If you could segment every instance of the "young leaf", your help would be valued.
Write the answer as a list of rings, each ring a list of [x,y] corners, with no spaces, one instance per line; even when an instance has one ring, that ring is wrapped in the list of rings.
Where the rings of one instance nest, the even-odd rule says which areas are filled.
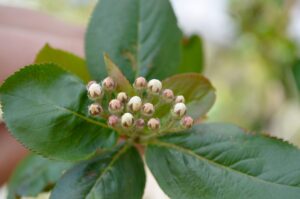
[[[32,65],[22,69],[6,80],[0,89],[0,100],[3,106],[4,119],[11,133],[21,142],[30,149],[39,153],[53,158],[74,160],[86,158],[94,154],[96,150],[105,147],[110,147],[116,143],[116,134],[105,128],[106,124],[102,120],[89,117],[87,111],[88,102],[85,85],[76,77],[66,72],[54,64],[42,64],[40,65]]]
[[[35,62],[35,63],[39,64],[40,63],[47,63],[52,62],[57,64],[64,69],[76,75],[82,79],[86,83],[91,79],[86,66],[85,60],[71,53],[58,49],[53,48],[48,44],[46,44],[40,51],[37,56]]]
[[[131,199],[141,199],[144,191],[145,183],[145,177],[144,166],[139,154],[135,148],[127,145],[118,146],[114,151],[104,153],[99,155],[88,161],[80,163],[66,173],[57,184],[52,193],[50,199],[57,199],[68,198],[77,199],[86,199],[101,198],[118,199],[122,198]]]
[[[108,74],[117,84],[117,90],[120,91],[126,92],[128,94],[133,95],[134,91],[133,88],[129,82],[123,74],[115,63],[111,60],[107,54],[104,54],[104,59],[106,67],[106,70]]]
[[[37,155],[30,155],[24,159],[19,165],[16,169],[8,184],[8,195],[7,199],[16,199],[22,196],[33,197],[37,196],[40,192],[48,191],[52,189],[57,181],[61,176],[65,170],[71,166],[71,163],[53,161],[42,157]]]
[[[163,83],[163,87],[166,88],[172,89],[176,95],[183,95],[185,98],[185,103],[187,107],[188,112],[186,113],[195,119],[198,119],[203,116],[207,113],[214,103],[216,98],[215,91],[208,79],[199,74],[195,73],[188,73],[186,74],[181,74],[173,76],[164,80]],[[167,105],[162,105],[166,108],[156,108],[161,110],[159,113],[157,110],[157,116],[161,117],[169,113],[170,107],[167,107]]]
[[[133,82],[134,78],[139,75],[149,78],[153,77],[162,79],[176,73],[180,62],[180,51],[181,33],[177,25],[176,19],[171,6],[169,0],[111,0],[100,0],[93,13],[93,14],[87,30],[85,46],[88,68],[94,79],[100,80],[106,76],[105,66],[102,54],[106,51],[120,68],[130,82]]]
[[[197,126],[186,133],[173,134],[163,137],[149,145],[146,154],[147,164],[161,187],[172,199],[196,199],[200,198],[213,199],[217,198],[228,199],[244,199],[248,198],[263,199],[269,198],[276,199],[288,198],[291,199],[298,199],[300,194],[300,150],[293,146],[280,140],[262,135],[254,135],[246,134],[243,130],[232,125],[220,124],[206,124]]]
[[[192,72],[201,73],[204,69],[204,56],[202,40],[199,36],[194,35],[189,38],[185,38],[183,39],[182,48],[182,58],[180,66],[178,70],[179,73],[185,73]]]

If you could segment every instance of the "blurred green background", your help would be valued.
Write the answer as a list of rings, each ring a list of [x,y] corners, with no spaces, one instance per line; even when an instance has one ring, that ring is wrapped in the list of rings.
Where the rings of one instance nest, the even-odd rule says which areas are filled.
[[[178,18],[179,24],[187,37],[196,34],[202,36],[203,40],[205,67],[203,73],[209,78],[215,86],[217,91],[217,101],[214,107],[208,115],[208,121],[219,121],[230,122],[249,129],[268,133],[288,140],[300,146],[300,70],[299,41],[295,35],[300,34],[300,29],[293,29],[293,24],[300,24],[300,2],[295,0],[253,0],[249,1],[227,0],[206,1],[192,0],[172,0]],[[85,26],[97,0],[0,0],[0,4],[24,7],[42,11],[66,21]]]

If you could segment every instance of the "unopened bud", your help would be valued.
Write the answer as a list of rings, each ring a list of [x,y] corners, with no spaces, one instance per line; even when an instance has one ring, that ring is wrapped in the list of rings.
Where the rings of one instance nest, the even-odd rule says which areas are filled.
[[[116,127],[117,126],[119,122],[119,118],[115,115],[111,115],[110,117],[109,115],[108,121],[108,125],[111,127]]]
[[[116,87],[116,83],[114,81],[111,77],[109,77],[105,78],[102,82],[102,86],[105,90],[109,91],[113,91]]]
[[[120,92],[119,94],[118,92],[117,98],[120,102],[125,103],[127,102],[128,98],[127,94],[124,92]]]
[[[183,103],[179,103],[175,104],[175,105],[173,109],[173,111],[172,111],[174,116],[179,118],[183,117],[186,113],[186,109],[187,109],[185,104]]]
[[[159,94],[162,88],[162,84],[161,81],[160,81],[156,79],[153,79],[149,81],[148,85],[148,89],[150,93],[155,94]]]
[[[185,99],[184,96],[180,95],[176,97],[175,102],[176,103],[185,103]]]
[[[123,110],[123,106],[121,102],[117,99],[114,99],[110,101],[109,104],[109,111],[112,113],[119,113]]]
[[[148,122],[147,124],[149,129],[154,130],[156,130],[160,128],[160,123],[159,119],[151,118]]]
[[[98,103],[94,103],[92,104],[88,107],[89,113],[90,115],[95,116],[100,115],[103,111],[102,107]]]
[[[181,120],[181,125],[185,128],[191,128],[193,124],[193,118],[189,116],[184,116]]]
[[[89,98],[94,100],[97,99],[101,98],[103,93],[100,84],[99,84],[95,81],[90,81],[87,86],[87,89]]]
[[[136,112],[140,110],[142,105],[142,101],[140,97],[139,96],[135,96],[131,98],[128,103],[128,107],[130,111]]]
[[[123,127],[127,128],[131,127],[134,123],[134,118],[132,114],[130,113],[126,113],[122,115],[121,119],[121,123]]]
[[[172,90],[170,89],[165,89],[162,94],[163,101],[164,100],[167,102],[172,102],[174,99],[174,94]]]
[[[134,88],[138,90],[141,90],[146,88],[147,86],[147,82],[145,78],[143,77],[138,77],[135,81],[133,85]]]
[[[140,129],[143,129],[145,125],[145,123],[144,119],[140,118],[141,119],[136,120],[136,127]]]
[[[149,103],[145,103],[142,107],[142,110],[141,111],[143,115],[148,116],[152,116],[155,110],[153,104]]]

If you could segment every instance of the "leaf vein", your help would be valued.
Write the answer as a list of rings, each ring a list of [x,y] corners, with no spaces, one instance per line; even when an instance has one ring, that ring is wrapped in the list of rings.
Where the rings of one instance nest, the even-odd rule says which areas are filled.
[[[225,166],[219,163],[213,161],[202,156],[187,148],[170,143],[169,143],[156,140],[149,145],[156,145],[167,148],[172,148],[187,154],[201,161],[205,161],[217,167],[220,167],[226,170],[228,170],[237,173],[241,175],[252,179],[258,181],[262,183],[278,185],[283,186],[299,188],[298,186],[293,185],[289,185],[273,182],[269,181],[250,175],[246,173],[242,173],[241,171],[236,170],[229,167],[225,167]]]

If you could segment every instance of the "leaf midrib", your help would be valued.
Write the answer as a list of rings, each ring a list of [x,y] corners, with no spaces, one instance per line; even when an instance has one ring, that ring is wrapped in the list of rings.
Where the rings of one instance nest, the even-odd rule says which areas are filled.
[[[136,57],[137,61],[136,74],[136,78],[138,77],[140,73],[140,69],[141,65],[140,58],[141,42],[140,38],[141,36],[140,37],[141,31],[141,4],[139,0],[138,2],[138,14],[137,19],[138,17],[137,22],[137,50]]]
[[[240,175],[250,178],[255,181],[258,181],[262,183],[275,185],[280,186],[299,188],[298,186],[282,184],[264,180],[265,179],[258,178],[254,176],[242,172],[223,165],[219,163],[218,163],[199,155],[193,151],[187,148],[182,147],[178,145],[173,144],[168,142],[158,141],[160,140],[156,140],[149,144],[150,145],[155,145],[167,148],[170,148],[175,149],[182,152],[186,154],[194,157],[201,161],[205,161],[217,167],[221,167],[221,168],[229,171],[234,172]]]
[[[46,102],[42,104],[53,106],[57,109],[68,112],[88,122],[105,128],[109,128],[108,126],[102,123],[91,119],[87,117],[72,110],[65,107],[59,106],[52,103],[48,101],[44,101]],[[37,104],[42,105],[35,100],[29,99],[23,96],[19,96],[6,93],[2,95],[5,95],[10,96],[16,98],[25,99],[23,100],[31,101]]]
[[[95,188],[96,184],[101,180],[104,175],[105,174],[111,169],[114,164],[120,157],[122,155],[128,150],[130,146],[129,144],[125,144],[112,158],[108,165],[107,166],[100,174],[94,184],[89,190],[87,195],[86,198],[88,198],[91,193]]]

